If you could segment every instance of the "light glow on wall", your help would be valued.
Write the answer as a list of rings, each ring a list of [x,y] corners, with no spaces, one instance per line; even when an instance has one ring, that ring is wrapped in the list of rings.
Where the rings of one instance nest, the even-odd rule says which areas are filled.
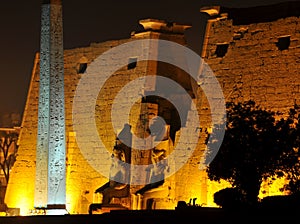
[[[286,180],[283,176],[282,178],[277,178],[274,180],[272,180],[272,182],[269,186],[270,181],[268,180],[264,181],[261,185],[261,187],[259,195],[259,199],[261,199],[268,196],[282,195],[286,195],[289,193],[285,191],[280,191],[280,187],[281,188],[286,184]]]
[[[33,208],[33,200],[31,200],[27,198],[19,197],[19,200],[17,201],[17,205],[16,207],[20,208],[20,216],[26,216],[30,215],[30,212]]]

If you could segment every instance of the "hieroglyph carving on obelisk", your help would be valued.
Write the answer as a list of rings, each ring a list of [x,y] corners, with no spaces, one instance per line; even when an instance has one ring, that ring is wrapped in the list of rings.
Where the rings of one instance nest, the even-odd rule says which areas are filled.
[[[36,155],[36,169],[35,190],[34,207],[64,206],[66,203],[66,179],[65,175],[66,165],[65,123],[64,94],[64,72],[63,39],[62,4],[62,0],[44,0],[42,5],[41,24],[40,55],[40,76],[39,91],[38,122],[37,146]]]

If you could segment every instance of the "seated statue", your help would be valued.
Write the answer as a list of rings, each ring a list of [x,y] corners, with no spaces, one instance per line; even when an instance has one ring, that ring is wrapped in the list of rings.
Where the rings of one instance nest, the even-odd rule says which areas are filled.
[[[116,140],[116,144],[113,149],[112,156],[112,161],[110,169],[110,174],[109,181],[97,189],[96,189],[95,193],[101,193],[103,197],[102,202],[103,205],[109,204],[114,196],[119,198],[124,197],[128,197],[130,188],[129,185],[129,173],[128,171],[130,162],[131,146],[131,142],[132,136],[131,131],[131,127],[129,124],[125,124],[122,130],[119,134]]]
[[[114,147],[112,155],[112,162],[110,172],[110,180],[106,183],[97,189],[96,189],[95,193],[101,193],[103,197],[102,202],[103,206],[105,204],[109,204],[111,201],[113,197],[125,197],[129,195],[129,186],[127,178],[127,172],[128,174],[126,167],[124,152],[120,146],[121,145],[118,145]]]
[[[136,205],[138,209],[153,209],[155,198],[163,198],[168,197],[170,188],[166,185],[164,185],[165,181],[165,175],[169,170],[169,166],[165,149],[158,146],[151,150],[151,157],[152,163],[149,167],[150,173],[148,183],[143,187],[135,192],[136,197]],[[160,146],[168,144],[168,140],[165,140],[166,142],[163,141]]]
[[[149,183],[147,184],[142,188],[135,192],[135,194],[139,194],[143,195],[146,192],[150,190],[158,187],[164,184],[164,172],[167,166],[167,160],[163,159],[160,163],[152,164],[151,167],[151,171]]]
[[[168,155],[172,149],[173,143],[169,135],[169,126],[162,123],[157,119],[154,118],[152,124],[150,124],[151,134],[154,140],[154,143],[158,143],[151,151],[151,158],[150,173],[150,177],[147,184],[142,188],[135,192],[136,195],[140,194],[142,195],[152,189],[159,187],[164,184],[165,174],[169,167],[167,159]]]

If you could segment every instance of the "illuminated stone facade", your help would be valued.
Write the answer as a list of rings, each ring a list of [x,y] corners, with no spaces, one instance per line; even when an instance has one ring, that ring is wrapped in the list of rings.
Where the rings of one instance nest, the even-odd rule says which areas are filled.
[[[300,28],[299,24],[300,20],[299,16],[300,6],[299,2],[291,2],[289,3],[282,3],[271,6],[264,6],[251,8],[237,9],[217,7],[205,7],[200,11],[209,15],[203,46],[202,57],[209,65],[221,84],[226,101],[242,102],[250,100],[254,101],[263,108],[275,111],[279,111],[282,115],[277,118],[287,116],[289,109],[293,107],[295,103],[299,105],[300,95],[299,82],[300,72]],[[284,179],[277,179],[272,186],[267,186],[267,182],[262,184],[260,198],[271,195],[283,194],[277,190],[284,184]]]
[[[208,20],[207,30],[203,45],[202,56],[212,69],[223,89],[226,100],[242,101],[252,99],[264,107],[285,112],[299,99],[299,68],[300,42],[299,17],[288,16],[283,18],[267,21],[236,25],[226,13],[219,12],[219,7],[201,10],[212,17]],[[155,198],[153,206],[157,208],[174,208],[179,200],[188,201],[197,197],[196,203],[208,206],[214,206],[213,199],[213,193],[229,185],[225,183],[218,184],[208,181],[205,171],[199,169],[201,158],[206,147],[205,142],[211,129],[210,108],[201,88],[187,77],[181,70],[157,61],[140,61],[133,66],[120,68],[105,84],[99,93],[95,110],[95,119],[99,135],[104,143],[107,150],[111,151],[115,144],[116,136],[111,123],[111,106],[116,95],[127,83],[145,75],[160,75],[169,77],[181,84],[191,95],[199,113],[201,126],[186,119],[184,127],[179,127],[174,116],[174,112],[170,111],[171,106],[160,98],[158,104],[151,101],[138,101],[132,108],[129,120],[132,129],[137,135],[142,134],[147,122],[141,124],[144,118],[152,114],[157,114],[163,117],[172,128],[171,132],[175,145],[177,137],[185,127],[192,127],[199,132],[199,141],[196,149],[186,163],[173,175],[167,178],[161,189],[154,197],[154,192],[146,197]],[[133,40],[150,38],[169,40],[186,46],[184,31],[188,26],[177,24],[170,24],[155,20],[140,21],[146,30],[134,34],[128,39],[108,41],[101,43],[94,43],[87,47],[64,50],[66,136],[67,156],[66,184],[67,208],[70,214],[87,213],[90,204],[99,200],[94,192],[98,187],[107,182],[107,178],[102,175],[91,166],[81,152],[76,141],[76,133],[73,129],[72,119],[73,113],[72,107],[77,85],[81,78],[89,74],[86,70],[100,55],[112,48]],[[28,214],[29,210],[33,208],[35,163],[37,131],[39,76],[39,54],[37,54],[35,60],[23,118],[18,157],[12,171],[5,201],[10,208],[21,208],[21,214]],[[116,199],[115,202],[121,203],[131,209],[146,208],[131,195],[126,198]],[[149,157],[133,150],[131,157],[131,163],[149,163]],[[93,162],[99,166],[107,167],[110,162],[94,156],[92,147],[89,152]],[[132,185],[130,194],[142,186]],[[281,45],[281,41],[290,43],[286,49]],[[94,145],[86,139],[87,146]],[[184,57],[181,55],[171,55],[175,57]]]
[[[67,208],[70,213],[87,213],[90,204],[98,200],[94,192],[98,187],[107,182],[107,177],[103,176],[92,167],[83,156],[76,142],[76,134],[72,126],[72,105],[76,88],[80,79],[87,74],[85,68],[89,69],[90,64],[100,55],[106,51],[121,44],[134,40],[143,39],[161,39],[173,41],[185,46],[184,30],[190,26],[175,24],[169,28],[165,22],[156,20],[146,20],[140,22],[145,26],[150,23],[163,25],[164,28],[157,28],[149,27],[142,32],[133,34],[129,39],[110,41],[102,43],[93,43],[89,47],[65,50],[64,54],[65,92],[65,106],[67,158],[66,182]],[[40,55],[37,53],[34,65],[22,126],[18,158],[13,170],[7,193],[6,202],[10,208],[21,208],[21,214],[28,214],[28,211],[34,207],[33,201],[34,195],[34,181],[37,133],[38,99],[40,72]],[[105,84],[99,94],[95,111],[95,117],[99,134],[109,152],[115,144],[116,136],[111,125],[111,106],[116,95],[125,84],[139,77],[147,75],[166,75],[181,83],[192,95],[192,89],[190,78],[185,78],[183,71],[156,61],[139,61],[134,68],[124,67],[117,71]],[[191,163],[164,182],[161,192],[156,192],[156,208],[174,208],[179,200],[187,200],[198,196],[197,188],[201,185],[199,166],[201,150],[194,150],[198,155],[190,159]],[[139,101],[132,109],[132,113],[129,120],[133,130],[137,135],[141,135],[145,128],[145,123],[141,125],[141,117],[148,116],[149,110],[165,118],[172,127],[172,134],[174,142],[176,133],[179,129],[176,123],[172,124],[174,113],[169,110],[170,104],[160,101],[161,106],[157,109],[157,103]],[[149,163],[149,158],[145,155],[140,155],[138,151],[133,151],[131,157],[131,163]],[[109,165],[109,161],[101,161],[101,157],[92,156],[94,163],[104,167]],[[123,204],[131,208],[133,204],[130,197],[121,199]],[[132,185],[130,194],[142,186]],[[189,165],[195,168],[196,172],[187,173]],[[178,189],[184,189],[184,195],[174,188],[178,180]],[[192,176],[197,186],[188,184]],[[185,188],[185,184],[195,188],[192,192]],[[92,145],[88,138],[85,142],[87,146]],[[196,128],[197,124],[191,124]],[[177,56],[183,58],[182,54]]]
[[[299,85],[299,50],[300,43],[299,24],[299,3],[291,4],[279,4],[272,7],[265,6],[257,8],[235,9],[225,9],[216,15],[212,15],[208,22],[206,37],[206,43],[204,43],[202,56],[212,69],[219,80],[224,90],[224,94],[227,100],[242,101],[253,100],[262,107],[285,113],[296,103],[299,103],[300,94]],[[251,13],[256,12],[253,16],[247,16]],[[203,13],[207,10],[203,8]]]

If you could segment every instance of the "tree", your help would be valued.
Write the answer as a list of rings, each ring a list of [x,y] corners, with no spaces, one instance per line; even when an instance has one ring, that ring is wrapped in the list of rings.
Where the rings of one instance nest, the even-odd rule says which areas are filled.
[[[300,156],[299,152],[300,146],[300,109],[298,105],[293,105],[295,106],[289,110],[289,115],[286,119],[282,119],[278,122],[278,126],[282,127],[283,129],[281,132],[283,136],[284,140],[283,144],[288,146],[290,148],[285,150],[281,158],[281,166],[280,171],[276,173],[278,176],[282,176],[283,172],[288,182],[282,189],[290,192],[290,194],[294,194],[298,196],[300,195]]]
[[[235,103],[231,102],[226,104],[227,116],[226,129],[224,138],[218,153],[213,160],[208,166],[207,171],[209,179],[217,181],[223,179],[227,181],[243,195],[247,204],[252,205],[256,205],[260,188],[263,180],[276,175],[281,175],[284,168],[282,161],[283,156],[293,148],[294,142],[289,140],[293,137],[294,132],[293,127],[288,123],[292,121],[283,119],[279,123],[275,119],[276,113],[272,111],[263,109],[256,105],[254,101],[248,101],[241,103]],[[209,145],[213,146],[217,140],[218,133],[213,133],[212,140]]]
[[[218,191],[214,194],[214,201],[215,203],[223,208],[228,209],[244,208],[244,203],[243,195],[241,195],[239,190],[235,188],[225,188]]]
[[[16,142],[17,142],[18,135],[15,133],[6,133],[0,136],[0,165],[1,171],[2,171],[5,178],[6,183],[4,183],[4,186],[6,186],[8,182],[10,173],[10,169],[11,169],[14,163],[16,158],[17,146]]]

